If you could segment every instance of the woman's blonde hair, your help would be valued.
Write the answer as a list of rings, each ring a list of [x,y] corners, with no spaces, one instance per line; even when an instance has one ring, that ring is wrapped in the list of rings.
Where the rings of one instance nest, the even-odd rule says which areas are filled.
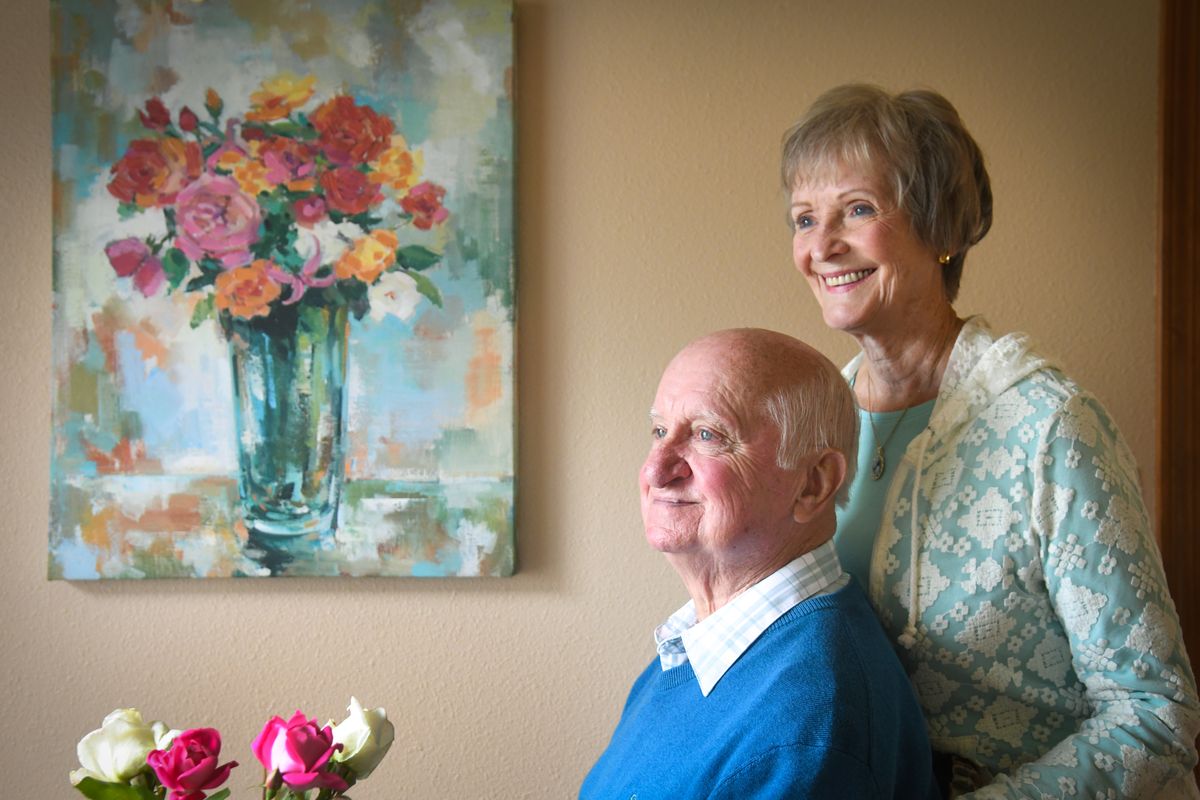
[[[936,91],[914,90],[893,95],[876,85],[847,84],[825,91],[783,138],[781,178],[786,192],[806,182],[833,178],[841,167],[867,168],[893,186],[896,205],[908,216],[915,235],[939,255],[950,257],[943,267],[943,282],[949,301],[956,299],[967,250],[985,236],[992,224],[992,194],[983,156],[952,104]]]

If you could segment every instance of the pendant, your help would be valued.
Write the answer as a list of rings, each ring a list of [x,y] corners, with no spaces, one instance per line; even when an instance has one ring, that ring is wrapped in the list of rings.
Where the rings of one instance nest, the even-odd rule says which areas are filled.
[[[875,456],[871,465],[871,478],[876,481],[880,480],[884,473],[886,468],[885,456],[883,447],[879,446],[876,449]]]

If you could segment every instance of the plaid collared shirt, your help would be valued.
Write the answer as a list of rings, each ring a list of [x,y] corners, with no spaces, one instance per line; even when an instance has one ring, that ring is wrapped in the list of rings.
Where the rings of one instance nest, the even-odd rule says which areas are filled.
[[[661,667],[665,671],[690,662],[704,696],[708,695],[723,675],[769,626],[796,605],[811,597],[836,591],[847,584],[849,576],[842,570],[832,540],[792,561],[766,578],[746,589],[725,605],[698,623],[694,603],[689,601],[654,631]]]

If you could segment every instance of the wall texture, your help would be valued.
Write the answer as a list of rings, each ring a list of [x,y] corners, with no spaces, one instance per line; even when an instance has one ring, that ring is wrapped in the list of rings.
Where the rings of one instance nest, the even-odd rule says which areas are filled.
[[[853,341],[824,331],[809,291],[790,265],[789,235],[776,175],[780,134],[821,89],[848,80],[937,87],[955,102],[989,157],[996,198],[996,227],[968,261],[959,312],[985,313],[999,329],[1026,329],[1109,406],[1135,450],[1147,487],[1153,480],[1156,15],[1152,3],[949,0],[839,4],[767,0],[739,3],[704,0],[518,0],[520,501],[517,515],[519,575],[506,581],[323,580],[74,584],[45,581],[50,363],[49,14],[46,0],[9,0],[0,7],[1,131],[0,226],[7,244],[0,259],[0,404],[0,484],[6,512],[0,525],[3,737],[0,767],[8,796],[68,797],[75,742],[115,706],[132,705],[175,724],[218,724],[243,768],[234,773],[235,797],[256,797],[249,742],[267,715],[301,709],[338,718],[351,692],[396,720],[398,745],[356,798],[558,798],[571,796],[610,732],[630,680],[653,653],[648,632],[684,599],[677,579],[641,540],[635,476],[647,443],[646,413],[662,365],[690,337],[724,326],[756,325],[798,334],[841,362],[853,352]]]

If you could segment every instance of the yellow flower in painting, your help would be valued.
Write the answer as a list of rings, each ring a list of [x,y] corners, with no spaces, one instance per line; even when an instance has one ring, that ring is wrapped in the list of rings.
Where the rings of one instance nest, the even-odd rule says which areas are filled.
[[[222,272],[215,280],[215,305],[218,310],[229,311],[232,315],[248,319],[257,316],[267,316],[270,312],[270,304],[282,294],[281,286],[269,275],[273,264],[268,260],[259,259],[246,266]]]
[[[382,153],[372,165],[373,171],[370,175],[371,181],[388,186],[399,193],[410,188],[418,182],[423,165],[423,157],[420,151],[410,151],[403,136],[393,135],[387,150]]]
[[[301,78],[291,73],[283,73],[262,82],[260,90],[251,94],[252,109],[245,115],[249,121],[268,122],[286,118],[297,108],[305,104],[313,96],[316,77],[312,76]]]
[[[232,176],[244,193],[254,196],[263,191],[270,191],[274,185],[268,178],[266,165],[257,160],[245,159],[232,168]]]
[[[369,285],[375,282],[383,272],[395,262],[397,249],[399,242],[398,238],[391,230],[375,229],[367,236],[357,240],[351,249],[344,254],[334,265],[337,278],[343,280],[355,278]]]

